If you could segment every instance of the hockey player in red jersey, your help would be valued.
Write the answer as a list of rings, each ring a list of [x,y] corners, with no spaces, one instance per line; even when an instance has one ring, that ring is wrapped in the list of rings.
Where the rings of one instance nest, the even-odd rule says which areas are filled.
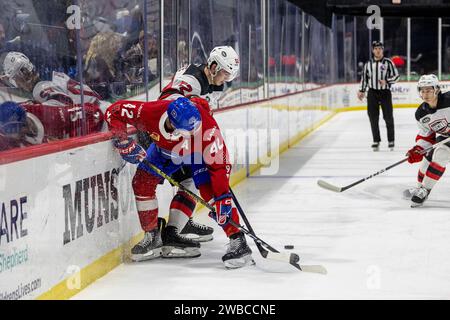
[[[115,137],[115,146],[126,161],[138,164],[138,169],[133,179],[133,185],[140,222],[145,234],[144,239],[131,250],[135,260],[154,258],[161,256],[169,258],[174,257],[198,257],[200,244],[185,237],[179,232],[192,214],[195,207],[194,199],[180,189],[170,204],[171,212],[179,214],[178,225],[169,225],[163,230],[162,239],[157,225],[158,207],[155,190],[162,178],[144,163],[139,161],[145,158],[170,176],[184,166],[189,165],[192,171],[193,180],[203,199],[207,201],[214,200],[217,214],[213,217],[223,229],[230,239],[229,249],[222,259],[227,268],[238,268],[253,262],[250,249],[247,244],[243,233],[228,223],[230,219],[238,223],[239,219],[236,209],[232,207],[231,195],[229,189],[229,176],[231,168],[225,143],[215,120],[211,115],[206,101],[195,97],[192,103],[188,98],[181,97],[174,101],[137,102],[133,101],[118,101],[107,109],[105,118]],[[127,124],[148,132],[151,136],[154,142],[146,151],[133,140],[127,137],[126,128]]]
[[[5,75],[9,83],[13,86],[28,92],[32,95],[32,100],[22,104],[28,112],[34,115],[37,120],[41,122],[45,131],[42,135],[48,140],[52,140],[78,136],[82,134],[83,110],[86,118],[85,124],[86,130],[86,134],[97,132],[102,129],[103,119],[103,114],[100,108],[99,96],[87,86],[83,86],[84,102],[83,100],[84,111],[81,105],[81,91],[80,84],[63,73],[53,72],[52,81],[42,81],[36,71],[34,66],[25,55],[19,52],[9,52],[6,56],[3,63],[3,67]]]
[[[419,94],[424,102],[420,105],[415,114],[416,119],[419,128],[419,132],[416,138],[416,145],[408,151],[407,155],[409,163],[414,163],[422,161],[418,174],[418,188],[410,191],[411,195],[412,207],[422,206],[433,188],[445,172],[446,166],[450,161],[450,143],[437,147],[426,155],[422,154],[423,151],[433,145],[434,143],[442,141],[450,136],[450,92],[444,93],[440,92],[439,80],[434,74],[420,76],[418,87]]]
[[[214,48],[210,54],[207,63],[198,65],[192,64],[177,71],[170,82],[162,91],[159,98],[161,100],[174,100],[180,97],[194,97],[198,96],[207,100],[213,107],[217,107],[217,101],[222,93],[224,88],[224,83],[231,81],[238,75],[240,63],[239,57],[233,48],[228,46],[220,46]],[[202,242],[213,240],[213,228],[195,222],[191,217],[181,232],[182,234],[189,235],[192,240]],[[174,175],[179,181],[190,187],[190,191],[196,192],[192,179],[192,174],[189,166],[184,166]],[[168,225],[177,224],[178,215],[172,210],[169,215]],[[147,141],[151,139],[146,139],[143,134],[138,133],[138,140],[143,142],[143,146],[147,144],[143,141]]]

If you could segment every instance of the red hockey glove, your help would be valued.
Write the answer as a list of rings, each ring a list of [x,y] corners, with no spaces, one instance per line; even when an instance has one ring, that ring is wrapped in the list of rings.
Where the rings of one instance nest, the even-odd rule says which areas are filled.
[[[416,163],[422,161],[424,156],[424,154],[422,153],[424,150],[424,148],[420,146],[417,145],[415,146],[407,152],[406,156],[408,156],[408,162],[412,164],[412,163]]]

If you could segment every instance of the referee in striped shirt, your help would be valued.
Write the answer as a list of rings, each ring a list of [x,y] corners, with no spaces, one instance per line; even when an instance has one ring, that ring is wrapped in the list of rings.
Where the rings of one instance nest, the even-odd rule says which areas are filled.
[[[395,143],[395,136],[393,112],[392,97],[390,89],[392,84],[396,83],[399,78],[399,74],[395,66],[391,60],[384,57],[383,53],[384,47],[380,41],[374,41],[372,44],[373,59],[369,60],[364,66],[362,76],[360,88],[358,93],[358,97],[362,102],[367,88],[368,88],[367,98],[368,114],[370,121],[373,139],[372,147],[374,151],[378,151],[380,142],[379,117],[380,104],[387,129],[388,147],[393,150]]]

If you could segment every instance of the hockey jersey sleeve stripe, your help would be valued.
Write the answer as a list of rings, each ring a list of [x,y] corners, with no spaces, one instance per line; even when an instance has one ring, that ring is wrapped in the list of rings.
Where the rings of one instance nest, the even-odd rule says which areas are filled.
[[[432,143],[427,142],[429,141],[422,140],[418,140],[417,143],[417,145],[425,149],[430,148],[432,145]]]
[[[399,77],[399,74],[397,69],[391,60],[387,59],[388,68],[389,74],[388,72],[388,77],[387,79],[388,83],[392,84],[398,81]]]
[[[416,142],[419,142],[421,140],[425,141],[431,144],[434,144],[436,141],[436,135],[437,134],[433,133],[432,134],[428,136],[424,136],[420,135],[420,134],[416,136]]]

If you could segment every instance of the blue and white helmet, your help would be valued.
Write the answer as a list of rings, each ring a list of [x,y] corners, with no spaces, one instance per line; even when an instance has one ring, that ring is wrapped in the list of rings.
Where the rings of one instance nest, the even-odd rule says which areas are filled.
[[[11,136],[19,134],[22,129],[26,124],[26,120],[27,118],[25,109],[17,103],[10,101],[0,104],[0,134],[7,136]]]
[[[171,123],[176,129],[174,134],[191,135],[195,133],[200,127],[201,123],[201,116],[197,108],[189,99],[184,97],[181,97],[171,103],[170,103],[167,111],[169,119]]]

